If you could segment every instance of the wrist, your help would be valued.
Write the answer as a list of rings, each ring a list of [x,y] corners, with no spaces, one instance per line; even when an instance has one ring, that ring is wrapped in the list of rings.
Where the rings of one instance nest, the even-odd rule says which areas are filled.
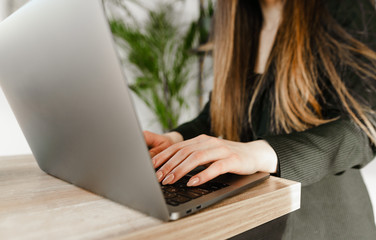
[[[278,162],[278,158],[276,153],[269,143],[265,140],[259,140],[251,142],[253,145],[253,151],[257,153],[256,158],[258,169],[258,171],[271,173],[275,173],[277,172]]]

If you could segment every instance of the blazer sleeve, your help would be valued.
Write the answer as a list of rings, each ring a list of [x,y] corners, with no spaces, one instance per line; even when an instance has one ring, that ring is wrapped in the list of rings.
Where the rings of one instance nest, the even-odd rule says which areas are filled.
[[[373,159],[375,151],[371,145],[368,137],[359,127],[350,120],[344,119],[340,119],[329,123],[300,132],[265,137],[264,139],[270,144],[277,154],[279,162],[279,175],[284,178],[301,182],[303,186],[317,182],[328,175],[340,174],[349,169],[363,167]]]
[[[211,135],[210,113],[210,101],[208,101],[198,116],[194,119],[193,120],[183,124],[172,130],[172,131],[176,131],[180,133],[183,136],[184,140],[190,139],[195,137],[201,134],[204,134]]]

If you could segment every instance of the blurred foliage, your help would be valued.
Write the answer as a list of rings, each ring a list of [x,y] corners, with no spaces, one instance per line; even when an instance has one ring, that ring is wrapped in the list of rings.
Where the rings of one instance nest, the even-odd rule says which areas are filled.
[[[214,13],[214,4],[212,0],[200,0],[200,13],[198,21],[197,20],[198,25],[199,37],[199,43],[202,44],[206,43],[209,41],[209,37],[211,30],[212,26],[212,20]]]
[[[193,47],[197,43],[199,35],[198,22],[194,21],[186,26],[181,26],[179,22],[173,7],[174,2],[161,4],[156,10],[145,9],[147,12],[147,19],[142,24],[136,21],[127,7],[122,1],[116,0],[112,0],[118,2],[119,7],[130,17],[131,23],[125,23],[122,19],[116,18],[110,19],[110,26],[113,33],[117,40],[125,44],[118,45],[124,47],[127,54],[127,61],[137,69],[137,73],[133,83],[129,85],[130,89],[151,109],[157,118],[163,130],[166,131],[177,126],[182,110],[188,106],[186,100],[187,96],[182,95],[191,74],[191,67],[197,57],[190,52]],[[135,0],[130,0],[134,3],[138,2]]]

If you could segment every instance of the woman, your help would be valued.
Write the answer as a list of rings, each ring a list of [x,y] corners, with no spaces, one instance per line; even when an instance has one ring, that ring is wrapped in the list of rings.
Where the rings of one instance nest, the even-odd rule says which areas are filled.
[[[190,179],[187,186],[197,186],[223,173],[251,174],[260,170],[303,183],[301,209],[289,215],[283,233],[283,239],[376,239],[376,232],[371,203],[359,170],[374,158],[376,139],[374,107],[376,100],[373,87],[376,80],[376,47],[375,43],[376,25],[375,10],[370,0],[353,1],[295,0],[248,0],[218,1],[216,10],[214,36],[214,86],[211,96],[211,100],[197,118],[164,135],[145,132],[145,138],[149,146],[154,166],[160,168],[156,174],[162,184],[172,184],[197,166],[207,164],[207,168]]]

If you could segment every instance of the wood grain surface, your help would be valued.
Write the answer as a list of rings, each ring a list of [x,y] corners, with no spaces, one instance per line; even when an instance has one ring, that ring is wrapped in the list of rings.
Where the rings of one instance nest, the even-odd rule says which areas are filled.
[[[272,177],[261,184],[242,193],[218,203],[207,209],[174,222],[164,222],[86,191],[48,175],[39,169],[36,162],[32,156],[0,157],[0,239],[165,239],[225,239],[248,230],[298,209],[300,205],[300,183],[278,178]]]

